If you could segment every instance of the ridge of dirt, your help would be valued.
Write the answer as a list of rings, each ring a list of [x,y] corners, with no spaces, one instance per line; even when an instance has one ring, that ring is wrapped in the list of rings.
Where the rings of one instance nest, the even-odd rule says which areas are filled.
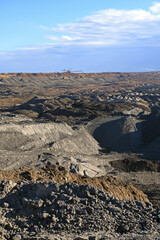
[[[72,182],[79,184],[77,185],[82,185],[86,184],[90,185],[94,187],[97,187],[108,192],[114,196],[120,199],[129,199],[147,202],[149,201],[146,195],[140,190],[136,188],[130,183],[123,181],[119,180],[118,178],[111,176],[94,177],[94,178],[84,176],[75,174],[68,171],[63,167],[61,166],[55,165],[51,165],[48,163],[49,164],[42,167],[32,167],[28,168],[26,167],[22,168],[12,171],[6,171],[0,170],[0,178],[1,180],[5,179],[14,181],[16,182],[21,180],[36,181],[52,181],[60,183],[67,183],[65,182],[74,183]]]
[[[119,76],[121,78],[125,76],[126,77],[134,76],[138,74],[139,76],[144,75],[156,75],[157,73],[156,71],[152,72],[100,72],[96,73],[94,72],[88,73],[76,72],[69,72],[65,71],[67,72],[50,72],[28,73],[23,72],[17,73],[0,73],[0,77],[4,77],[19,76],[23,77],[36,76],[40,77],[49,76]]]
[[[65,72],[61,72],[45,73],[26,73],[20,72],[22,73],[2,73],[1,72],[0,77],[5,78],[7,78],[12,76],[19,77],[17,76],[22,77],[42,77],[59,76],[81,76],[94,77],[111,76],[121,76],[122,78],[122,73],[116,72],[107,72],[91,73],[79,73]],[[135,73],[123,73],[124,76],[133,75],[137,73]]]

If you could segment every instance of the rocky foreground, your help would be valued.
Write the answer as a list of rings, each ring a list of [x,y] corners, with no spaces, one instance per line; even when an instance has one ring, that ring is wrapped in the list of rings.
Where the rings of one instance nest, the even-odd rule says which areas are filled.
[[[1,189],[0,206],[0,231],[1,239],[11,239],[15,240],[26,239],[71,239],[78,240],[107,239],[155,239],[159,240],[160,228],[160,209],[148,202],[141,202],[133,200],[120,200],[106,192],[97,188],[87,185],[82,185],[80,186],[75,183],[66,183],[62,184],[51,182],[31,182],[29,183],[25,181],[14,182],[5,180],[2,180],[0,184]]]

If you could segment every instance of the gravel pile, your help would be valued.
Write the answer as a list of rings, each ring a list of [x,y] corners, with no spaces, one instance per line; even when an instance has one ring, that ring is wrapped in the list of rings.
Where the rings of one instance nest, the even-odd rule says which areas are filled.
[[[50,182],[32,182],[28,183],[24,181],[20,181],[17,183],[10,181],[2,180],[0,183],[1,192],[0,199],[0,234],[3,238],[1,239],[11,239],[15,240],[26,239],[63,239],[63,237],[69,239],[153,239],[158,239],[159,233],[160,212],[159,208],[146,201],[146,203],[132,200],[120,200],[101,190],[87,185],[83,185],[79,186],[74,183],[66,183],[62,184]]]

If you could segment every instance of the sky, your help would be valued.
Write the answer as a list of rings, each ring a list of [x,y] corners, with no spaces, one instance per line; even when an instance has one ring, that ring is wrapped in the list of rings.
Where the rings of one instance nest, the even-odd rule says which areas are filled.
[[[160,1],[142,0],[136,0],[132,1],[124,0],[114,0],[110,1],[106,0],[22,0],[0,0],[0,72],[56,72],[71,68],[74,70],[81,70],[84,72],[133,72],[156,71],[160,71]]]

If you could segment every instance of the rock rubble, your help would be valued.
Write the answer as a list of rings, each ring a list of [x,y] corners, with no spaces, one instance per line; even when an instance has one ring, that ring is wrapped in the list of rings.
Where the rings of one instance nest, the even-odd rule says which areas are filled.
[[[16,240],[21,239],[54,239],[63,232],[63,234],[70,235],[70,239],[129,239],[124,237],[129,234],[131,240],[136,238],[131,238],[132,235],[137,237],[136,239],[140,239],[142,232],[144,238],[152,234],[152,239],[158,239],[159,230],[158,225],[160,221],[160,209],[148,202],[142,202],[131,200],[119,200],[103,190],[87,185],[82,185],[80,186],[75,183],[66,183],[62,184],[51,182],[32,182],[20,181],[16,183],[9,181],[2,180],[0,184],[1,189],[0,206],[0,234],[3,238],[1,239],[11,239]],[[88,238],[79,237],[84,235]],[[60,240],[64,238],[56,238]],[[41,238],[39,235],[41,232]]]

